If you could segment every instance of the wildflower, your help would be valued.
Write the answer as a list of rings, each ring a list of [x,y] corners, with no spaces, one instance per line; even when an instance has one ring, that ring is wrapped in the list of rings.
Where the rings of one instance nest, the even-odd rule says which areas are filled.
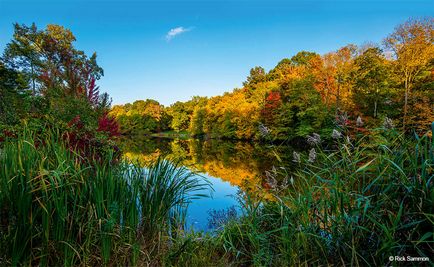
[[[348,116],[346,112],[342,113],[340,113],[340,114],[336,116],[336,124],[340,127],[346,127],[344,126],[348,125]]]
[[[321,138],[319,134],[315,133],[313,133],[312,136],[308,136],[307,138],[307,142],[312,146],[317,145],[321,143]]]
[[[345,136],[347,137],[344,139],[346,139],[346,143],[352,146],[351,140],[349,136]]]
[[[342,137],[342,134],[338,131],[334,129],[333,128],[332,137],[334,139],[338,139]]]
[[[266,127],[266,126],[261,123],[258,128],[259,128],[259,132],[261,136],[265,137],[269,135],[271,131],[271,130]]]
[[[356,122],[357,127],[362,127],[364,123],[362,120],[363,119],[359,116],[358,115]]]
[[[300,163],[301,162],[300,155],[300,154],[294,151],[293,154],[293,159],[292,161],[296,163]]]
[[[315,162],[317,154],[315,150],[315,148],[312,148],[309,152],[309,157],[308,161],[312,163]]]
[[[281,189],[287,189],[289,184],[288,181],[288,177],[286,176],[283,180],[281,184]]]
[[[272,189],[278,188],[277,187],[277,181],[275,177],[275,174],[270,173],[272,172],[266,171],[265,170],[266,179],[267,177],[267,182]]]
[[[384,120],[383,125],[384,128],[389,130],[394,128],[394,124],[392,120],[386,116]]]

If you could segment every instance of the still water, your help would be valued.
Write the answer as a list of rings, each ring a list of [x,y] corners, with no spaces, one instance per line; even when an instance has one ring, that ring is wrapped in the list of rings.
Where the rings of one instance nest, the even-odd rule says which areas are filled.
[[[271,146],[263,144],[246,142],[236,142],[217,140],[203,140],[193,139],[185,140],[154,138],[139,140],[135,138],[122,141],[122,147],[125,157],[145,164],[155,159],[159,156],[165,156],[182,161],[183,165],[198,174],[199,179],[206,179],[212,184],[213,192],[207,190],[203,193],[211,194],[209,198],[195,199],[189,206],[187,212],[187,225],[190,229],[207,231],[214,226],[209,223],[211,218],[210,213],[238,210],[239,205],[237,194],[248,191],[252,195],[261,195],[261,197],[267,197],[264,191],[265,171],[269,171],[274,166],[278,166],[289,160],[287,155],[292,155],[291,148],[284,146]]]

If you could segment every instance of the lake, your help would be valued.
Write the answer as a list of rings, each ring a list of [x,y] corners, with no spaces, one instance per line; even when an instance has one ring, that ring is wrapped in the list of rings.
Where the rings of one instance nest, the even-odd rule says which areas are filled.
[[[161,138],[130,138],[120,142],[126,158],[145,164],[161,156],[165,156],[169,158],[180,160],[184,166],[198,174],[201,179],[207,179],[213,186],[213,192],[205,191],[204,193],[211,193],[210,198],[195,199],[189,206],[187,212],[187,227],[191,229],[208,231],[216,226],[210,213],[219,215],[216,217],[229,216],[234,216],[234,212],[240,213],[237,195],[243,192],[249,192],[250,195],[262,198],[270,198],[269,194],[263,189],[267,187],[266,171],[270,171],[273,167],[279,167],[285,162],[290,162],[293,149],[287,146],[282,146],[240,141],[207,140],[191,139],[185,140]]]

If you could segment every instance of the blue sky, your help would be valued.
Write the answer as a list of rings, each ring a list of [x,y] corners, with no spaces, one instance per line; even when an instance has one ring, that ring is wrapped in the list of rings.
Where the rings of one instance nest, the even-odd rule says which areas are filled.
[[[12,38],[12,23],[16,22],[28,24],[34,22],[40,27],[50,24],[59,24],[71,29],[77,39],[76,47],[89,53],[97,51],[99,64],[105,69],[105,75],[99,82],[102,91],[106,91],[112,96],[114,104],[121,104],[140,99],[152,98],[165,105],[190,99],[193,95],[214,96],[241,86],[251,67],[261,66],[268,70],[274,67],[282,58],[289,57],[302,50],[314,51],[321,54],[334,50],[349,43],[379,42],[398,25],[410,17],[434,16],[434,0],[394,1],[390,0],[346,1],[342,0],[280,1],[231,1],[227,0],[213,1],[131,1],[100,0],[40,1],[0,0],[0,49],[3,50],[5,45]]]

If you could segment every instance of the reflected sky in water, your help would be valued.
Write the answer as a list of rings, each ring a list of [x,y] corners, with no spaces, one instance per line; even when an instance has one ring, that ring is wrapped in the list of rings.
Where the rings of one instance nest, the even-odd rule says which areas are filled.
[[[207,175],[201,174],[210,181],[214,190],[211,194],[211,198],[206,198],[194,199],[188,208],[186,225],[188,229],[201,230],[207,231],[210,230],[208,222],[209,220],[209,211],[214,209],[215,210],[226,210],[233,206],[238,206],[238,202],[236,199],[236,195],[239,190],[237,186],[232,186],[229,182]],[[207,194],[209,190],[204,190],[203,193]]]
[[[206,140],[191,139],[187,140],[165,139],[156,138],[146,139],[129,138],[121,142],[121,148],[126,158],[144,165],[153,161],[160,156],[179,161],[189,169],[203,176],[210,181],[214,190],[209,198],[194,199],[187,212],[187,228],[208,231],[209,211],[213,210],[217,211],[226,210],[234,206],[239,206],[236,196],[239,191],[248,192],[251,197],[258,197],[268,199],[272,198],[266,190],[265,171],[269,171],[272,167],[280,164],[277,158],[284,162],[291,162],[289,158],[294,150],[290,147],[271,147],[265,144],[238,141]],[[205,195],[210,193],[204,190]]]

